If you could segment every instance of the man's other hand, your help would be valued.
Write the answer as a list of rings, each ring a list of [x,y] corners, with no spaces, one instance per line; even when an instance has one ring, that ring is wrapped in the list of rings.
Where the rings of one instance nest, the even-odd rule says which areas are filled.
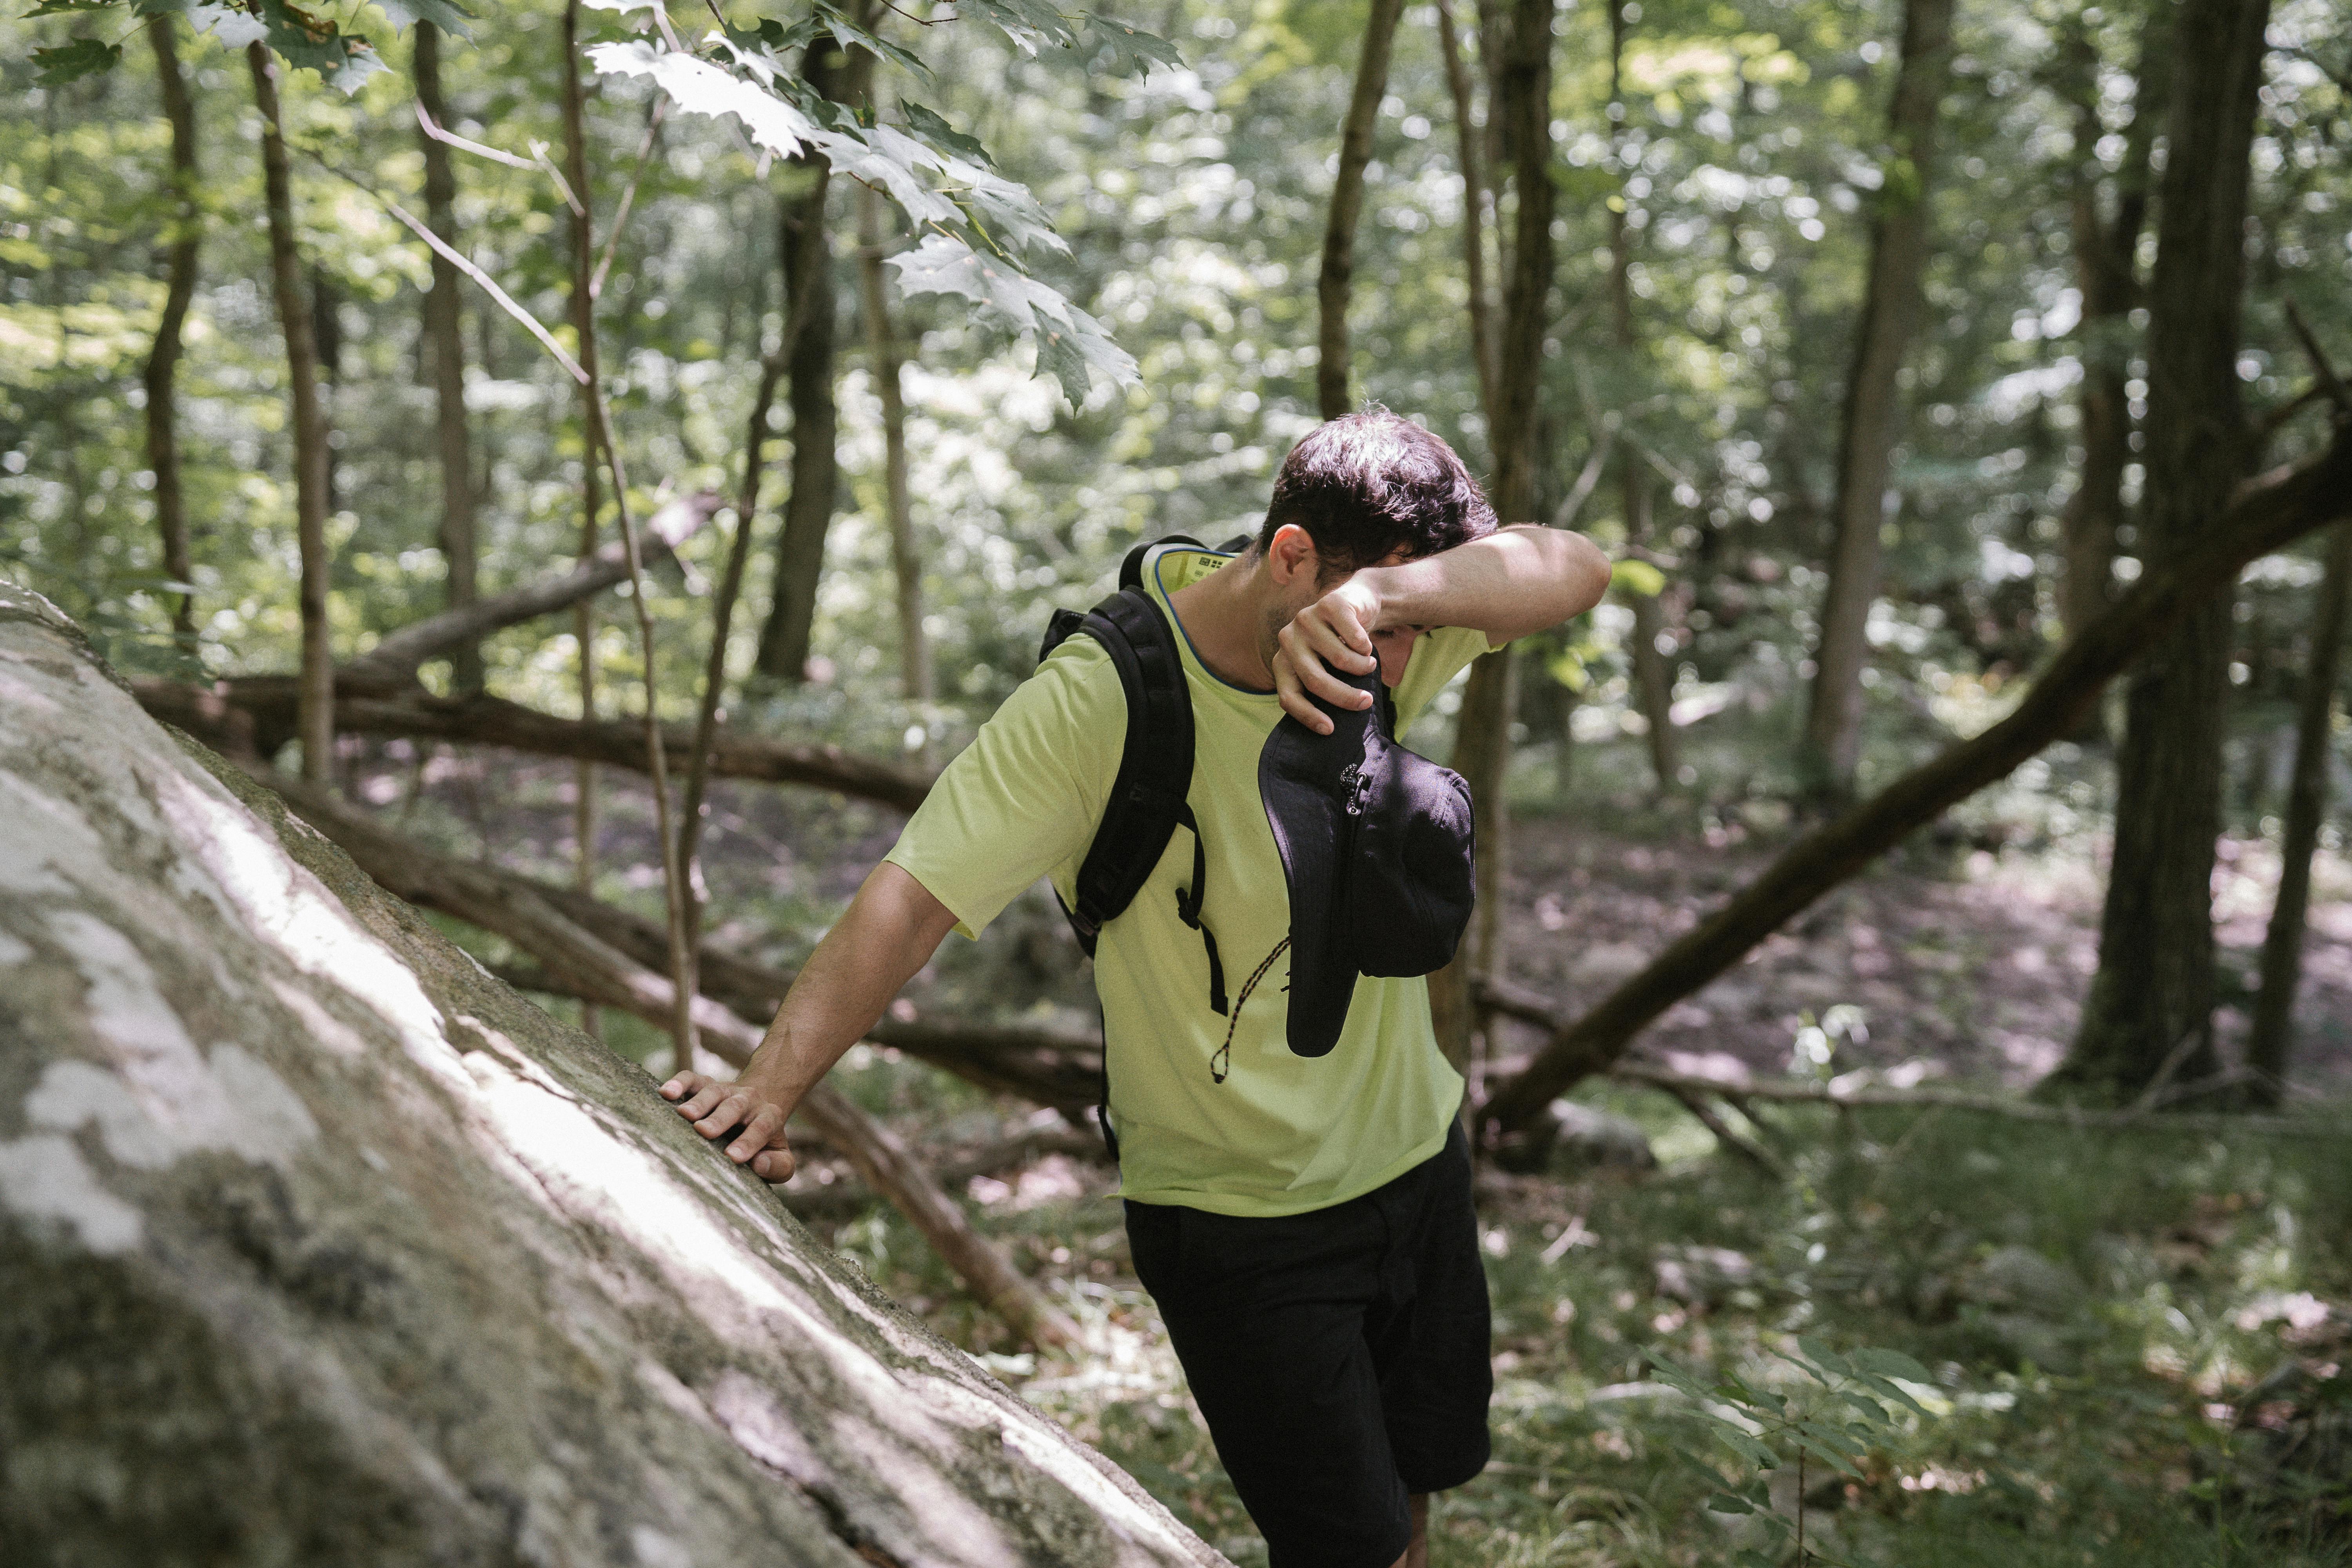
[[[1371,695],[1347,684],[1330,673],[1334,668],[1359,675],[1380,668],[1373,634],[1381,614],[1381,597],[1372,586],[1353,576],[1303,607],[1277,634],[1278,651],[1271,663],[1276,689],[1285,711],[1318,734],[1329,733],[1334,724],[1309,699],[1313,695],[1342,710],[1360,710],[1371,705]]]
[[[789,1110],[753,1086],[691,1071],[680,1071],[660,1087],[660,1091],[706,1140],[729,1139],[724,1152],[733,1163],[749,1164],[753,1173],[772,1184],[789,1182],[796,1164],[784,1133]]]

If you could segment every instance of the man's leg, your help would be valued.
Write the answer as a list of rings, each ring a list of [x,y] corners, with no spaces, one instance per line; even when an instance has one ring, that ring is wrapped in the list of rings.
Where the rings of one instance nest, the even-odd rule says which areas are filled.
[[[1377,1289],[1383,1226],[1370,1206],[1357,1202],[1303,1215],[1248,1220],[1175,1207],[1129,1203],[1127,1226],[1138,1274],[1153,1295],[1225,1468],[1268,1546],[1271,1568],[1391,1568],[1412,1551],[1412,1513],[1383,1419],[1380,1378],[1362,1331],[1366,1306]]]
[[[1428,1568],[1428,1552],[1426,1532],[1430,1494],[1423,1493],[1411,1495],[1410,1501],[1412,1535],[1407,1549],[1391,1568]]]

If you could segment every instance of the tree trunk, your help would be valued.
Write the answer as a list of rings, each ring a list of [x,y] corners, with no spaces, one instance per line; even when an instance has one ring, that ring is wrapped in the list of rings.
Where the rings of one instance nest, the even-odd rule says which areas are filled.
[[[2262,955],[2260,983],[2246,1053],[2246,1066],[2252,1078],[2251,1099],[2260,1105],[2275,1106],[2282,1097],[2293,1043],[2293,1012],[2298,984],[2313,858],[2326,815],[2332,753],[2332,726],[2348,599],[2352,597],[2352,528],[2339,527],[2330,538],[2300,697],[2297,743],[2284,830],[2281,877]]]
[[[327,611],[330,563],[325,537],[330,476],[328,434],[320,396],[317,346],[308,287],[296,246],[289,158],[284,143],[278,86],[278,63],[263,43],[247,45],[247,61],[263,124],[261,142],[273,289],[287,353],[295,456],[301,644],[299,735],[302,748],[301,774],[309,782],[323,784],[330,779],[332,751],[333,669]]]
[[[1876,205],[1866,294],[1842,414],[1834,514],[1834,542],[1800,763],[1807,789],[1817,796],[1843,800],[1853,792],[1860,744],[1867,615],[1877,590],[1891,458],[1902,426],[1898,377],[1920,314],[1922,280],[1927,256],[1928,194],[1934,172],[1936,120],[1950,75],[1953,0],[1906,0],[1901,58],[1890,110],[1890,149]]]
[[[1662,595],[1628,591],[1623,595],[1633,614],[1630,652],[1635,700],[1647,725],[1646,742],[1659,793],[1667,794],[1677,788],[1679,765],[1677,742],[1671,718],[1673,672],[1670,659],[1658,647],[1666,626]],[[1612,314],[1615,343],[1630,373],[1641,347],[1633,323],[1630,274],[1632,230],[1628,200],[1622,191],[1610,211]],[[1626,542],[1630,551],[1644,551],[1652,544],[1652,490],[1645,456],[1631,437],[1619,443],[1618,471]],[[1613,147],[1621,139],[1626,121],[1622,89],[1622,64],[1628,25],[1623,0],[1609,0],[1611,32],[1610,89]]]
[[[1465,181],[1464,240],[1469,321],[1477,370],[1481,415],[1491,423],[1496,401],[1494,326],[1486,266],[1485,229],[1491,190],[1485,156],[1485,132],[1475,111],[1471,83],[1448,0],[1439,0],[1436,8],[1445,69],[1456,122],[1460,159]],[[1487,40],[1482,36],[1481,49],[1487,47]]]
[[[793,412],[793,449],[790,487],[779,543],[770,613],[760,640],[756,668],[771,679],[796,685],[805,679],[826,537],[838,501],[837,409],[834,385],[837,311],[834,260],[825,218],[831,168],[820,155],[806,154],[787,163],[798,194],[778,197],[779,242],[788,304],[784,343],[788,403]],[[845,48],[828,35],[810,44],[803,73],[812,90],[833,102],[856,102],[871,70],[871,55]]]
[[[2183,1082],[2218,1070],[2210,1038],[2215,981],[2210,883],[2221,819],[2221,753],[2232,598],[2226,591],[2207,601],[2152,654],[2129,684],[2119,757],[2114,858],[2101,925],[2100,961],[2069,1056],[2049,1082],[2053,1092],[2131,1098],[2170,1063]],[[2138,548],[2151,566],[2187,551],[2237,484],[2251,453],[2237,376],[2250,150],[2258,100],[2269,0],[2184,0],[2174,17],[2176,64],[2150,305],[2146,476]]]
[[[146,30],[156,58],[161,93],[172,135],[173,216],[167,227],[168,291],[143,374],[147,455],[154,479],[155,509],[164,574],[182,584],[192,582],[193,567],[176,433],[175,373],[183,350],[182,334],[196,282],[203,219],[197,198],[196,129],[194,104],[177,58],[173,17],[158,14],[148,18]],[[172,622],[183,652],[194,652],[193,594],[184,589],[177,594]]]
[[[1516,213],[1504,327],[1497,363],[1493,506],[1505,523],[1536,518],[1537,410],[1553,268],[1551,225],[1555,204],[1550,165],[1551,27],[1557,0],[1514,0],[1507,47],[1496,69],[1496,120],[1503,122],[1515,163]],[[1476,881],[1480,911],[1471,941],[1429,981],[1433,1015],[1441,1047],[1459,1069],[1471,1063],[1474,1022],[1469,983],[1474,974],[1492,973],[1499,966],[1508,824],[1504,785],[1509,758],[1513,686],[1510,647],[1482,656],[1474,665],[1460,710],[1452,763],[1470,785],[1478,819]]]
[[[1347,315],[1352,285],[1354,249],[1379,105],[1385,95],[1394,35],[1403,0],[1370,0],[1359,64],[1343,127],[1318,275],[1319,342],[1318,389],[1321,416],[1328,420],[1352,412]]]
[[[2128,369],[2134,345],[2127,318],[2139,294],[2136,257],[2146,222],[2153,145],[2163,110],[2169,67],[2166,6],[2150,9],[2142,24],[2135,108],[2115,186],[2114,211],[2103,212],[2099,189],[2105,174],[2095,149],[2103,133],[2097,47],[2087,28],[2079,28],[2064,42],[2074,103],[2077,170],[2071,197],[2073,242],[2083,309],[2077,331],[2084,374],[2078,403],[2084,455],[2078,483],[2063,514],[2064,565],[2061,607],[2063,627],[2070,634],[2111,604],[2118,528],[2126,519],[2121,487],[2129,458]]]
[[[2114,606],[2067,641],[2011,715],[1971,740],[1956,743],[1867,800],[1805,835],[1722,907],[1574,1022],[1558,1030],[1528,1068],[1496,1092],[1482,1113],[1486,1123],[1506,1132],[1533,1128],[1555,1097],[1588,1073],[1605,1070],[1649,1022],[1719,975],[1783,923],[1960,800],[2005,775],[2073,728],[2111,679],[2192,615],[2249,562],[2352,515],[2352,426],[2340,426],[2329,447],[2309,460],[2252,480],[2207,520],[2189,549],[2152,566]]]
[[[439,542],[447,572],[446,601],[450,609],[462,609],[478,599],[475,510],[465,395],[460,273],[445,257],[431,254],[431,287],[424,297],[423,329],[436,398],[436,428],[442,493]],[[427,226],[454,248],[457,243],[455,174],[446,144],[420,130]],[[418,21],[415,28],[415,73],[418,104],[437,126],[446,128],[449,118],[440,79],[439,30],[430,22]],[[484,673],[478,642],[466,642],[452,651],[452,689],[468,693],[483,688]]]
[[[588,205],[590,184],[586,161],[583,90],[579,76],[578,40],[580,0],[567,0],[563,13],[561,107],[566,141],[565,169],[572,193],[569,219],[571,277],[569,305],[580,362],[588,378],[579,390],[582,444],[582,512],[578,555],[583,565],[597,554],[600,538],[601,489],[595,399],[600,382],[592,279],[594,262],[593,226]],[[574,885],[584,895],[594,894],[598,823],[598,789],[595,764],[583,760],[575,764],[573,803]],[[596,721],[595,616],[593,602],[585,596],[575,603],[573,619],[578,655],[577,687],[583,725]],[[583,1002],[580,1026],[593,1037],[601,1032],[594,1004]]]
[[[929,641],[923,624],[921,559],[914,531],[909,494],[901,350],[888,306],[886,289],[880,199],[870,187],[861,184],[857,190],[862,296],[869,355],[881,404],[886,449],[886,497],[900,637],[902,690],[911,702],[929,705],[936,698],[936,689]]]
[[[1204,1568],[1220,1560],[1124,1476],[897,1307],[688,1127],[639,1071],[526,1003],[226,763],[192,754],[141,712],[45,601],[0,584],[0,660],[32,694],[0,729],[0,792],[60,830],[13,839],[0,926],[11,960],[0,1042],[23,1108],[0,1150],[0,1443],[11,1561],[390,1563],[720,1563],[759,1542],[763,1562],[1021,1564],[1047,1568]]]

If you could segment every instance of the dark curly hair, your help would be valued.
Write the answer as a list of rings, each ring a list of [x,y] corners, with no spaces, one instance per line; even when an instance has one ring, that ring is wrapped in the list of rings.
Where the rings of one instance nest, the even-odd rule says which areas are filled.
[[[1328,420],[1297,443],[1281,466],[1255,548],[1267,550],[1276,531],[1286,524],[1298,524],[1312,538],[1326,577],[1370,566],[1402,550],[1409,560],[1433,554],[1493,531],[1497,521],[1479,486],[1447,442],[1405,417],[1377,408]]]

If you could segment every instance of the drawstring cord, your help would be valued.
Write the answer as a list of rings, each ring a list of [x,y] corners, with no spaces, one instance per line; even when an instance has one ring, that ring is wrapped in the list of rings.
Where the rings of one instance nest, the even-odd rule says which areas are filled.
[[[1243,1005],[1274,963],[1290,945],[1290,939],[1285,936],[1246,980],[1234,1003],[1223,1045],[1213,1056],[1210,1066],[1213,1082],[1220,1085],[1226,1080],[1230,1068],[1230,1049]]]

